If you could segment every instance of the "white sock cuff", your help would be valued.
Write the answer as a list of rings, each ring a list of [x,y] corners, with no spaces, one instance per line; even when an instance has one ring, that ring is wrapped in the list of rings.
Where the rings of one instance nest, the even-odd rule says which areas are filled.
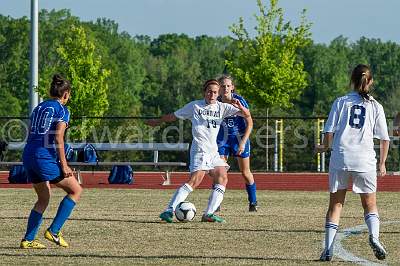
[[[219,191],[223,194],[224,193],[226,189],[225,186],[224,186],[220,184],[215,184],[213,188],[214,190]]]
[[[380,220],[379,217],[378,213],[373,212],[371,213],[366,214],[364,218],[365,218],[365,221],[369,220],[371,218],[378,218],[376,219]]]
[[[188,190],[188,192],[193,192],[193,188],[187,183],[186,183],[181,187],[185,187],[183,188]]]
[[[338,230],[338,224],[332,223],[334,222],[329,222],[327,221],[325,225],[326,230],[327,229],[331,229]]]

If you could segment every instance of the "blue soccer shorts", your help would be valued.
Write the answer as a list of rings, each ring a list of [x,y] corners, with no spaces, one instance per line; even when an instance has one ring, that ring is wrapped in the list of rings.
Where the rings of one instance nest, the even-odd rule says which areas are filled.
[[[246,158],[250,156],[250,142],[248,139],[246,143],[244,151],[239,155],[237,155],[237,154],[239,147],[239,143],[240,137],[234,135],[232,136],[228,136],[227,139],[220,142],[218,142],[218,151],[221,156],[227,156],[225,157],[231,156],[243,158]]]
[[[23,161],[25,170],[31,181],[34,184],[43,182],[48,181],[53,184],[61,181],[64,177],[61,170],[58,162],[53,158],[39,158],[33,154],[29,156],[25,156]]]

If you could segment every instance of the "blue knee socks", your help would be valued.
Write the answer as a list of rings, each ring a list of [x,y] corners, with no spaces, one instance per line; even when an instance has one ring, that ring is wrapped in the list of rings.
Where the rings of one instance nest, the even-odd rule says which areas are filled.
[[[255,203],[257,202],[256,195],[256,184],[254,181],[254,183],[250,185],[246,184],[246,190],[248,194],[248,197],[249,203]]]
[[[32,209],[29,216],[28,220],[26,233],[24,239],[29,241],[33,241],[35,238],[39,228],[42,222],[43,218],[42,219],[43,214],[36,211]]]
[[[51,233],[56,234],[60,231],[65,222],[69,217],[72,212],[72,211],[76,204],[72,199],[67,196],[65,196],[63,200],[62,200],[60,204],[56,215],[49,229]]]

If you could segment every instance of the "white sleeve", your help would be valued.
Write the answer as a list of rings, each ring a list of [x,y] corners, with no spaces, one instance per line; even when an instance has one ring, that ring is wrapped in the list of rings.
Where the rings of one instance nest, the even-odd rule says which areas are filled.
[[[379,104],[377,110],[377,115],[375,121],[374,129],[373,132],[374,136],[372,137],[382,140],[390,140],[388,133],[386,120],[384,111],[383,107]]]
[[[232,105],[227,103],[223,103],[223,115],[222,113],[223,118],[229,117],[234,115],[240,112],[240,109],[239,109]]]
[[[194,108],[193,109],[194,102],[190,102],[180,109],[174,112],[174,114],[177,118],[182,119],[189,119],[193,116],[193,112]]]
[[[329,115],[328,119],[325,124],[324,128],[323,133],[327,133],[329,132],[334,133],[336,130],[338,122],[339,114],[339,101],[337,98],[332,105]]]

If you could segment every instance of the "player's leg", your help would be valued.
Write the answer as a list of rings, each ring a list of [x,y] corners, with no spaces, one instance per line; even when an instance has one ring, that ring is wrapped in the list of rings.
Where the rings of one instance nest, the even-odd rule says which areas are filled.
[[[47,207],[51,196],[51,191],[50,186],[48,181],[44,182],[34,183],[33,186],[38,198],[33,208],[30,213],[28,220],[26,233],[23,240],[21,241],[20,248],[37,248],[41,249],[46,247],[44,245],[35,240],[37,233],[43,220],[43,214]]]
[[[379,241],[380,221],[378,211],[376,203],[376,193],[367,193],[363,194],[360,194],[362,205],[364,209],[365,221],[367,225],[369,233],[369,243],[377,259],[384,260],[386,257],[387,252],[383,244]]]
[[[56,186],[63,189],[67,194],[60,203],[58,208],[57,213],[52,223],[45,233],[45,238],[55,243],[60,246],[64,247],[68,247],[68,243],[64,239],[61,233],[61,229],[67,220],[70,216],[76,204],[79,200],[81,196],[82,192],[82,188],[74,176],[66,178],[59,178],[52,181]]]
[[[338,229],[341,212],[344,204],[346,193],[346,189],[342,189],[330,194],[329,206],[326,214],[325,233],[325,247],[323,252],[321,255],[320,260],[325,261],[330,261],[333,256],[333,250],[335,237]]]
[[[227,155],[223,155],[219,157],[225,162],[226,164],[229,158],[229,156]],[[221,210],[221,206],[218,206],[216,210],[214,211],[216,212],[220,212]],[[214,189],[214,185],[215,185],[213,182],[212,189]]]
[[[324,261],[328,261],[332,259],[333,255],[333,250],[335,237],[338,229],[339,224],[340,216],[343,206],[345,199],[346,192],[349,184],[350,178],[350,173],[347,171],[337,169],[333,169],[329,168],[329,185],[330,197],[328,210],[326,215],[325,226],[325,247],[323,252],[321,255],[320,260]]]
[[[166,210],[171,212],[175,211],[176,206],[181,202],[184,201],[193,190],[198,187],[198,186],[202,181],[206,172],[201,170],[191,173],[190,180],[177,189],[175,193],[171,199],[166,209]]]
[[[164,212],[161,213],[159,217],[164,221],[171,223],[173,220],[173,213],[175,210],[177,205],[181,202],[185,200],[188,196],[202,181],[206,172],[207,171],[199,170],[192,173],[191,172],[190,180],[177,189],[167,206],[167,207]]]
[[[353,191],[359,193],[362,205],[364,210],[364,214],[365,222],[367,225],[369,233],[369,243],[376,257],[380,260],[385,259],[387,253],[385,248],[379,240],[380,222],[377,206],[376,199],[376,171],[364,173],[359,173],[355,172],[353,180]]]
[[[252,212],[256,212],[258,207],[256,193],[256,184],[252,172],[251,174],[250,165],[250,157],[247,157],[243,158],[239,156],[238,155],[237,159],[240,171],[245,181],[246,189],[248,195],[249,207],[249,211]]]
[[[213,179],[214,186],[209,197],[208,204],[201,221],[210,222],[225,222],[224,218],[219,217],[214,214],[217,209],[220,205],[222,203],[228,180],[226,166],[216,166],[214,169],[210,170],[209,174]],[[220,161],[223,162],[223,160]]]
[[[376,193],[363,193],[365,194],[360,194],[360,196],[364,212],[365,221],[368,227],[369,235],[370,235],[378,239],[379,237],[380,226],[380,222],[376,203]]]
[[[190,180],[177,189],[166,208],[159,216],[162,220],[172,224],[173,220],[173,212],[175,211],[176,207],[180,202],[184,201],[191,192],[200,184],[203,179],[206,172],[210,169],[211,161],[209,154],[205,153],[198,152],[191,150],[190,155],[190,164],[189,168],[191,173]]]
[[[228,160],[230,155],[231,155],[231,147],[230,143],[229,138],[226,134],[223,139],[224,140],[221,140],[217,139],[218,151],[219,154],[221,159],[222,159],[226,164]],[[221,210],[221,206],[218,206],[215,212],[220,212]],[[214,185],[216,185],[213,183],[212,189],[214,189]]]
[[[239,144],[241,140],[241,136],[235,136],[230,139],[230,144],[232,148],[232,154],[237,158],[239,168],[241,172],[242,176],[245,181],[246,191],[248,195],[249,207],[249,211],[252,212],[258,211],[257,210],[256,185],[253,175],[250,169],[250,141],[248,140],[245,145],[244,150],[238,155],[239,149]]]

